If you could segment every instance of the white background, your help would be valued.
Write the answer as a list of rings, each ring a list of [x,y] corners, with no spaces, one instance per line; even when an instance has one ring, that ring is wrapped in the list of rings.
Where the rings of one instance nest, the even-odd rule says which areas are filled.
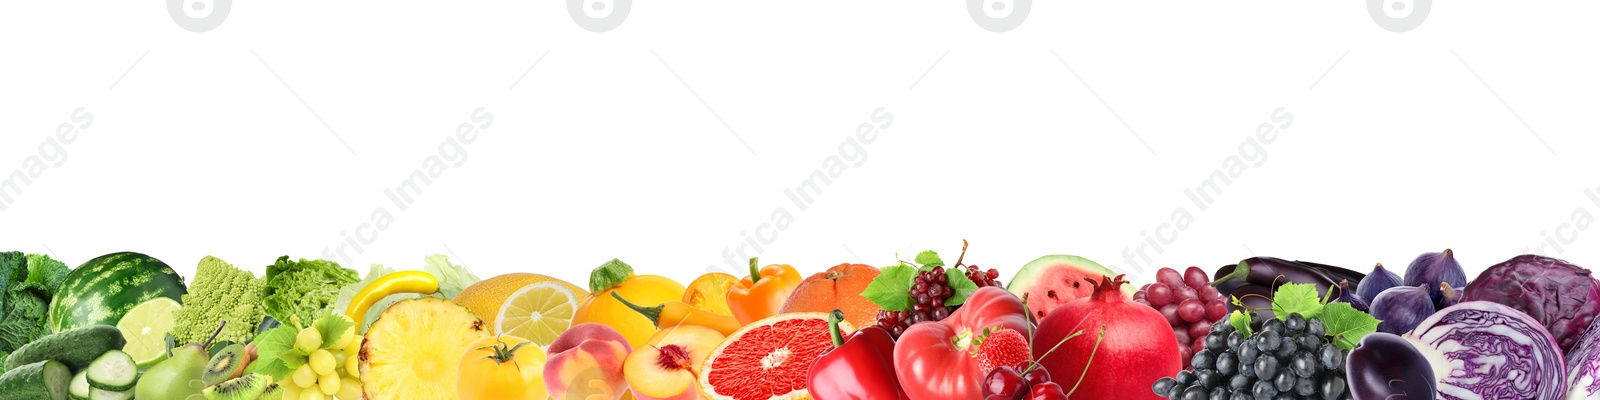
[[[385,206],[395,221],[345,264],[364,273],[370,263],[417,269],[426,254],[445,253],[483,277],[515,271],[541,272],[583,284],[589,269],[613,258],[683,281],[724,264],[724,249],[735,247],[784,207],[795,220],[759,253],[764,261],[792,263],[808,274],[842,262],[886,263],[924,249],[940,250],[952,262],[963,238],[973,242],[966,261],[1011,274],[1025,262],[1045,254],[1077,254],[1135,273],[1125,257],[1183,206],[1195,221],[1153,257],[1156,266],[1214,268],[1259,253],[1365,269],[1380,261],[1398,269],[1422,252],[1453,248],[1471,274],[1537,246],[1560,230],[1563,246],[1543,253],[1600,269],[1600,232],[1568,224],[1576,211],[1600,216],[1585,191],[1600,187],[1596,114],[1599,77],[1597,2],[1440,2],[1416,30],[1397,34],[1379,27],[1361,2],[1037,2],[1020,28],[1000,34],[981,29],[960,2],[638,2],[620,28],[600,34],[580,28],[561,1],[410,3],[368,2],[237,2],[220,28],[199,34],[180,28],[160,2],[20,2],[0,7],[0,179],[10,179],[40,148],[79,106],[94,119],[48,168],[0,211],[0,248],[50,253],[72,265],[111,251],[135,250],[163,259],[187,276],[208,253],[261,273],[279,254],[319,259]],[[783,193],[809,178],[879,106],[894,116],[859,166],[847,168],[806,211],[799,211]],[[495,122],[404,212],[383,194],[409,178],[481,106]],[[1202,212],[1183,193],[1212,175],[1281,106],[1294,122]]]

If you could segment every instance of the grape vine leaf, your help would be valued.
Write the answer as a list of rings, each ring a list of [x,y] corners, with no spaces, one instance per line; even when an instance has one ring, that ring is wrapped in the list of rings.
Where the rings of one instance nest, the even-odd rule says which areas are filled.
[[[280,381],[289,377],[300,365],[295,365],[291,368],[283,356],[291,351],[298,331],[293,326],[285,325],[272,329],[257,337],[255,341],[257,348],[258,359],[261,365],[256,367],[256,373],[272,376],[274,381]]]
[[[904,311],[911,310],[913,301],[909,293],[912,282],[917,272],[917,268],[907,265],[897,265],[882,268],[878,277],[874,278],[863,291],[861,295],[879,306],[882,310],[893,311]]]
[[[1277,319],[1285,319],[1291,314],[1297,313],[1306,318],[1315,318],[1319,316],[1324,307],[1317,293],[1316,287],[1312,284],[1294,283],[1288,283],[1279,287],[1274,294],[1272,301],[1272,309]]]
[[[1343,350],[1348,351],[1356,347],[1363,337],[1375,332],[1380,321],[1370,314],[1354,309],[1349,303],[1336,302],[1325,305],[1320,317],[1325,326],[1326,334],[1334,338],[1333,342]]]
[[[1246,313],[1237,309],[1230,314],[1228,323],[1236,330],[1234,331],[1241,333],[1246,338],[1250,337],[1253,333],[1250,327],[1251,317],[1252,313]]]
[[[938,255],[937,253],[931,250],[927,250],[920,253],[915,257],[914,262],[920,265],[924,268],[929,268],[942,266],[946,265]]]
[[[980,288],[964,274],[960,268],[953,268],[945,271],[947,279],[947,283],[953,292],[951,296],[945,299],[944,305],[949,306],[954,306],[962,304],[975,292]]]
[[[320,349],[330,349],[340,340],[347,331],[354,327],[354,323],[347,318],[329,313],[325,313],[313,323],[312,328],[316,330],[324,340]]]

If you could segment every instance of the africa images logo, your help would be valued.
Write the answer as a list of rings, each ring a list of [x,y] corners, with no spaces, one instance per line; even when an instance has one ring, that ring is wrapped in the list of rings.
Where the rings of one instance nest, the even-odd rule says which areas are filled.
[[[567,8],[572,18],[580,27],[593,32],[605,32],[615,29],[625,21],[631,8],[631,0],[567,0]]]
[[[1367,7],[1372,18],[1380,27],[1393,32],[1405,32],[1415,29],[1426,20],[1431,8],[1431,0],[1367,0]]]
[[[226,19],[231,8],[231,0],[167,0],[167,6],[170,16],[180,27],[193,32],[207,32],[221,25]]]
[[[1031,8],[1031,0],[967,0],[967,8],[971,17],[980,27],[993,32],[1005,32],[1015,29],[1025,21]]]

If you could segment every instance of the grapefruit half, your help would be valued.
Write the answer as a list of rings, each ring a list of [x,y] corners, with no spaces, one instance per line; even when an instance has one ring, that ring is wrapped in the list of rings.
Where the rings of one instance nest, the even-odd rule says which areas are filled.
[[[705,395],[714,400],[783,400],[810,399],[806,384],[806,377],[810,364],[821,355],[834,347],[829,332],[827,314],[818,312],[802,312],[781,314],[756,321],[732,334],[710,354],[707,360],[700,378]],[[840,330],[846,336],[855,330],[847,321],[840,321]]]

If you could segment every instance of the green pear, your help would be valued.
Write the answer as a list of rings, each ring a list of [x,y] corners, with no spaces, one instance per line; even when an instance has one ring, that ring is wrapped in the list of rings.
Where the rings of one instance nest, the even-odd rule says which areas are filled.
[[[205,400],[203,392],[206,386],[201,379],[210,358],[206,349],[211,345],[226,324],[224,320],[205,344],[191,342],[186,345],[169,349],[170,357],[152,366],[142,374],[135,388],[135,398],[143,400]]]
[[[202,345],[197,343],[190,344],[172,349],[169,358],[153,366],[143,374],[135,388],[135,395],[137,399],[162,400],[182,400],[203,398],[202,391],[205,386],[200,379],[209,359]]]

